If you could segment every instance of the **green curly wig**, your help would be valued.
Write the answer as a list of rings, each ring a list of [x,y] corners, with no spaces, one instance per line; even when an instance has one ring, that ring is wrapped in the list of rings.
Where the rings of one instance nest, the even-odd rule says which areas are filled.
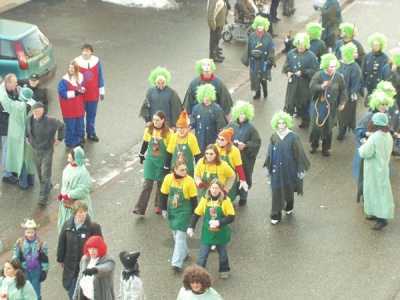
[[[211,84],[205,84],[197,87],[196,92],[196,98],[198,102],[198,103],[202,103],[204,98],[210,98],[210,99],[213,103],[216,99],[216,92],[214,86]]]
[[[283,120],[288,128],[291,128],[293,124],[293,118],[287,113],[283,111],[277,111],[273,116],[270,123],[272,128],[275,130],[278,130],[278,124],[279,120]]]
[[[311,22],[306,25],[306,30],[308,33],[311,39],[317,40],[321,39],[321,37],[323,29],[321,25],[321,24],[315,22]]]
[[[270,23],[267,19],[260,16],[256,16],[252,24],[252,28],[255,30],[257,30],[258,26],[263,26],[265,31],[267,32],[269,28],[270,24]]]
[[[344,62],[349,63],[354,61],[354,53],[356,53],[357,49],[358,48],[354,45],[355,44],[351,42],[342,46],[340,49]]]
[[[387,94],[390,98],[394,98],[394,97],[396,94],[396,90],[393,85],[390,81],[381,81],[377,84],[376,88],[377,90],[381,90]]]
[[[390,51],[390,59],[394,65],[395,64],[396,66],[400,66],[400,48],[395,48]]]
[[[156,87],[156,81],[157,77],[162,76],[165,78],[166,82],[166,87],[167,85],[168,87],[171,76],[170,72],[165,68],[163,67],[158,66],[157,68],[152,71],[148,79],[151,83],[153,87]]]
[[[382,90],[375,89],[371,95],[369,97],[369,108],[370,106],[371,110],[375,110],[379,108],[378,107],[384,103],[385,103],[389,106],[387,107],[392,107],[394,104],[394,100],[393,98],[388,96],[386,92]]]
[[[205,58],[202,59],[197,61],[196,64],[196,70],[199,75],[202,74],[203,70],[202,67],[203,69],[203,64],[205,60],[210,61],[211,65],[211,72],[214,72],[216,69],[215,63],[214,63],[213,59]]]
[[[339,27],[339,29],[343,31],[346,37],[351,38],[353,37],[354,31],[354,25],[350,23],[342,23]]]
[[[378,33],[375,33],[368,38],[368,42],[371,48],[372,49],[373,49],[375,41],[379,43],[381,48],[381,51],[383,51],[386,49],[387,43],[386,37],[382,34]]]
[[[336,61],[336,68],[339,69],[340,65],[339,61],[338,60],[335,55],[331,53],[323,54],[321,58],[320,69],[325,70],[328,68],[331,61],[334,60]]]
[[[308,34],[304,33],[297,33],[293,42],[293,45],[297,47],[298,46],[303,46],[307,49],[311,48],[310,47],[310,38]]]
[[[248,102],[242,100],[238,100],[232,108],[232,114],[233,120],[237,120],[240,114],[245,114],[247,119],[250,120],[252,120],[254,116],[254,106]]]

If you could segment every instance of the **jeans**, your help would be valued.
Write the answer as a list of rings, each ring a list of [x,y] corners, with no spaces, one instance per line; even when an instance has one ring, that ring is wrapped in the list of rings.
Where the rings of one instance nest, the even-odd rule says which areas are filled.
[[[70,300],[74,299],[73,298],[74,293],[77,281],[77,277],[73,277],[72,282],[71,280],[71,284],[68,290],[67,289],[68,295]]]
[[[49,196],[51,188],[52,164],[54,149],[55,148],[51,147],[43,150],[38,149],[33,151],[33,159],[35,164],[38,177],[40,185],[39,201],[46,202]]]
[[[6,170],[6,161],[7,143],[7,136],[2,136],[2,171],[3,177],[11,177],[12,175],[12,173]]]
[[[34,185],[35,179],[35,175],[33,174],[27,174],[27,171],[25,163],[23,163],[21,170],[20,176],[19,177],[20,181],[19,182],[19,186],[24,189],[28,187],[28,183],[30,185]]]
[[[40,282],[41,268],[29,271],[25,269],[24,268],[23,272],[25,275],[27,280],[29,280],[33,287],[37,295],[39,300],[41,299],[41,286]]]
[[[100,101],[96,100],[98,101],[85,101],[84,103],[84,107],[86,114],[86,133],[89,134],[96,134],[95,127],[95,121],[97,113],[98,103]],[[85,126],[84,123],[82,129],[81,127],[80,135],[82,138],[85,134]]]
[[[172,230],[175,242],[175,245],[173,254],[171,262],[171,265],[174,266],[181,268],[184,260],[188,254],[189,252],[186,241],[186,232],[178,230]]]
[[[230,271],[229,262],[227,254],[226,245],[216,245],[218,254],[219,256],[219,272],[221,273],[225,273]],[[211,250],[211,245],[201,244],[199,255],[197,262],[197,264],[205,268],[208,256]]]

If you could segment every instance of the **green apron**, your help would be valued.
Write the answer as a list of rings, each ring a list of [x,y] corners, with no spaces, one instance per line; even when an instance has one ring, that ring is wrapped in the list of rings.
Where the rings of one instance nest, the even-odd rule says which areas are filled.
[[[238,186],[238,181],[239,183],[237,172],[236,174],[236,169],[230,164],[229,157],[226,155],[222,155],[220,156],[221,160],[222,160],[228,163],[229,166],[231,167],[235,174],[235,179],[233,184],[232,187],[227,195],[231,200],[232,201],[234,201],[236,199]]]
[[[183,161],[186,163],[187,167],[187,174],[191,176],[192,178],[194,175],[194,168],[193,155],[191,151],[187,142],[188,138],[186,136],[186,143],[179,144],[179,140],[174,149],[174,151],[171,163],[171,168],[177,160],[179,161]]]
[[[179,230],[185,232],[187,231],[188,226],[192,213],[191,208],[191,204],[190,199],[185,199],[182,188],[184,183],[184,179],[182,179],[180,187],[172,187],[173,179],[171,182],[168,203],[168,219],[169,225],[172,230]]]
[[[214,215],[214,219],[217,220],[223,218],[224,216],[221,206],[212,207],[214,206],[206,206],[205,216],[204,217],[203,228],[201,238],[201,243],[208,245],[227,245],[230,241],[230,225],[228,224],[217,228],[220,230],[216,231],[210,230],[209,225],[209,221],[213,219],[211,215]],[[218,201],[209,201],[214,204]]]
[[[147,152],[144,171],[144,179],[157,181],[162,182],[165,176],[165,173],[163,168],[165,164],[166,156],[166,147],[162,138],[152,137],[150,140]]]
[[[208,172],[205,170],[202,177],[202,182],[204,183],[204,187],[201,189],[200,194],[200,198],[205,197],[206,192],[209,187],[212,180],[214,179],[218,179],[217,168],[218,168],[216,165],[216,173],[212,173]]]

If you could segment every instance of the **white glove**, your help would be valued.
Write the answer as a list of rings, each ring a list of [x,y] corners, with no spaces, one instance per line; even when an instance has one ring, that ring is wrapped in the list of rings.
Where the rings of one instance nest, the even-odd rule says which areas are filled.
[[[210,228],[215,228],[219,227],[220,224],[218,220],[210,220],[209,222]]]
[[[303,179],[305,175],[305,173],[303,172],[298,172],[298,177],[299,179]]]
[[[249,188],[249,187],[246,181],[240,181],[239,189],[244,189],[244,191],[248,192]]]
[[[162,216],[164,219],[168,219],[168,211],[166,210],[162,210]]]
[[[188,228],[187,230],[187,234],[191,237],[193,237],[194,232],[193,229],[194,228]]]

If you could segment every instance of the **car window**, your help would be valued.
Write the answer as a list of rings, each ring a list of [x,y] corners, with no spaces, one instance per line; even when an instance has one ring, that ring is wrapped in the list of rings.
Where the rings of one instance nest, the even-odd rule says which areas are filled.
[[[1,40],[0,43],[0,59],[8,60],[12,60],[16,59],[16,56],[15,51],[13,45],[11,41]]]
[[[28,59],[39,55],[50,45],[50,43],[46,36],[38,29],[37,29],[29,35],[23,38],[21,41],[22,46],[26,55]]]

